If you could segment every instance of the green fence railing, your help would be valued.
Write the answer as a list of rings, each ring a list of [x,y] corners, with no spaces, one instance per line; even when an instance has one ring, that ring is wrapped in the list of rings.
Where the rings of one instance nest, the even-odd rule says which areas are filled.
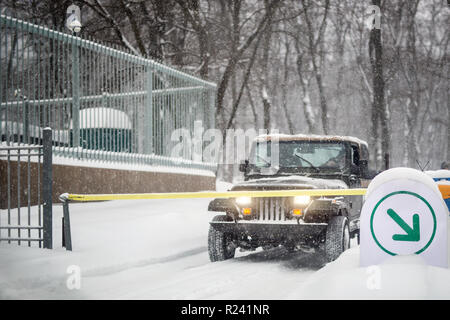
[[[216,85],[156,62],[88,40],[0,14],[0,135],[3,144],[41,144],[43,128],[50,126],[53,130],[54,155],[77,158],[215,170],[216,164],[192,160],[192,155],[188,152],[176,158],[171,157],[172,147],[178,142],[170,140],[173,130],[184,128],[193,133],[194,123],[200,120],[204,129],[213,128]]]

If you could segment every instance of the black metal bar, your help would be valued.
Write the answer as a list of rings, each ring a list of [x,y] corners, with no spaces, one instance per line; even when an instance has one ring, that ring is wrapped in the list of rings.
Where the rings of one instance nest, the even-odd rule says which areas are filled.
[[[65,241],[65,232],[64,215],[62,218],[62,247],[65,247],[66,246]],[[64,206],[63,209],[64,211]]]
[[[21,180],[20,178],[21,176],[20,171],[21,173],[20,166],[21,162],[20,155],[20,150],[18,151],[17,166],[17,221],[18,225],[21,225]],[[18,238],[21,238],[21,234],[20,229],[17,230],[18,236]],[[21,243],[19,240],[18,244],[20,245]],[[20,143],[20,141],[17,142]]]
[[[63,202],[63,247],[65,247],[67,251],[72,251],[71,230],[70,224],[69,207],[69,203],[67,200]]]
[[[27,169],[27,205],[28,209],[27,214],[27,222],[30,227],[31,224],[31,176],[30,157],[31,157],[30,150],[28,150]],[[28,229],[28,238],[31,238],[31,231],[32,230]],[[28,245],[31,246],[31,242],[28,242]]]
[[[43,199],[44,203],[43,208],[43,246],[48,249],[52,249],[52,183],[52,130],[49,128],[45,128],[43,131],[43,179],[42,183],[43,187]]]
[[[38,224],[39,226],[43,226],[42,218],[42,214],[41,193],[41,166],[41,155],[38,155],[37,176],[37,189],[36,187],[37,193],[38,214]],[[40,228],[38,231],[39,238],[42,238],[42,231]],[[39,248],[41,248],[43,244],[43,242],[39,242]],[[40,148],[43,150],[43,147]]]
[[[8,151],[7,170],[7,204],[8,208],[7,217],[7,224],[10,225],[11,223],[11,161],[9,155],[10,155],[10,151]],[[9,230],[8,230],[8,236],[10,239],[11,235],[11,231]]]

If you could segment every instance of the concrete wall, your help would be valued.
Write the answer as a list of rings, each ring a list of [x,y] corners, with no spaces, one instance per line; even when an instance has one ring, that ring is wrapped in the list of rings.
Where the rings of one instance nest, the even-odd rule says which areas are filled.
[[[113,193],[141,193],[164,192],[184,192],[208,190],[215,190],[215,177],[176,173],[154,172],[97,168],[53,164],[53,202],[59,202],[58,196],[63,193],[93,194],[100,193],[108,194]],[[11,208],[17,207],[18,199],[18,183],[20,175],[20,199],[21,206],[26,206],[28,202],[27,188],[28,174],[29,169],[32,193],[30,195],[31,205],[36,205],[38,201],[38,171],[41,176],[40,181],[42,183],[42,164],[39,170],[37,163],[30,162],[28,167],[28,162],[21,162],[19,170],[17,162],[11,160],[10,173],[11,197]],[[0,159],[0,208],[7,209],[7,162]]]

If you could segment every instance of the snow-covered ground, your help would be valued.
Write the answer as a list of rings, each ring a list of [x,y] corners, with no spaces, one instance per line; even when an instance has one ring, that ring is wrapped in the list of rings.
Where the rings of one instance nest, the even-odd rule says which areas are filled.
[[[326,265],[322,254],[299,251],[291,253],[280,247],[268,251],[238,252],[235,259],[222,262],[211,263],[208,258],[207,243],[208,223],[215,214],[207,211],[209,199],[137,200],[70,204],[72,231],[73,251],[69,252],[61,248],[61,226],[62,206],[54,206],[54,250],[48,250],[4,243],[0,244],[0,299],[16,298],[21,299],[300,299],[323,298],[327,299],[432,298],[450,299],[450,270],[425,266],[418,257],[394,257],[375,270],[359,267],[359,246],[355,244],[336,261]],[[81,289],[68,289],[67,281],[78,267],[81,273]],[[226,190],[230,185],[220,184],[217,189]]]

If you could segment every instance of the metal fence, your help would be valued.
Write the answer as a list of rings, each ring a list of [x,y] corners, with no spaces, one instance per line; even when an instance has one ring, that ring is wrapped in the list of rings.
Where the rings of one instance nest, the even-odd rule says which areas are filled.
[[[201,121],[204,129],[213,128],[216,85],[163,65],[155,61],[147,59],[85,39],[9,17],[0,15],[0,135],[4,144],[42,144],[42,131],[46,126],[53,129],[53,147],[55,155],[84,159],[89,159],[216,170],[216,164],[192,159],[190,151],[175,157],[171,153],[172,147],[181,141],[171,141],[171,134],[176,129],[184,128],[193,133],[195,121]]]
[[[51,129],[44,129],[43,134],[43,146],[0,146],[0,205],[0,241],[15,242],[19,244],[26,243],[29,247],[34,243],[45,248],[52,248],[52,134]],[[33,207],[32,203],[39,203]]]

